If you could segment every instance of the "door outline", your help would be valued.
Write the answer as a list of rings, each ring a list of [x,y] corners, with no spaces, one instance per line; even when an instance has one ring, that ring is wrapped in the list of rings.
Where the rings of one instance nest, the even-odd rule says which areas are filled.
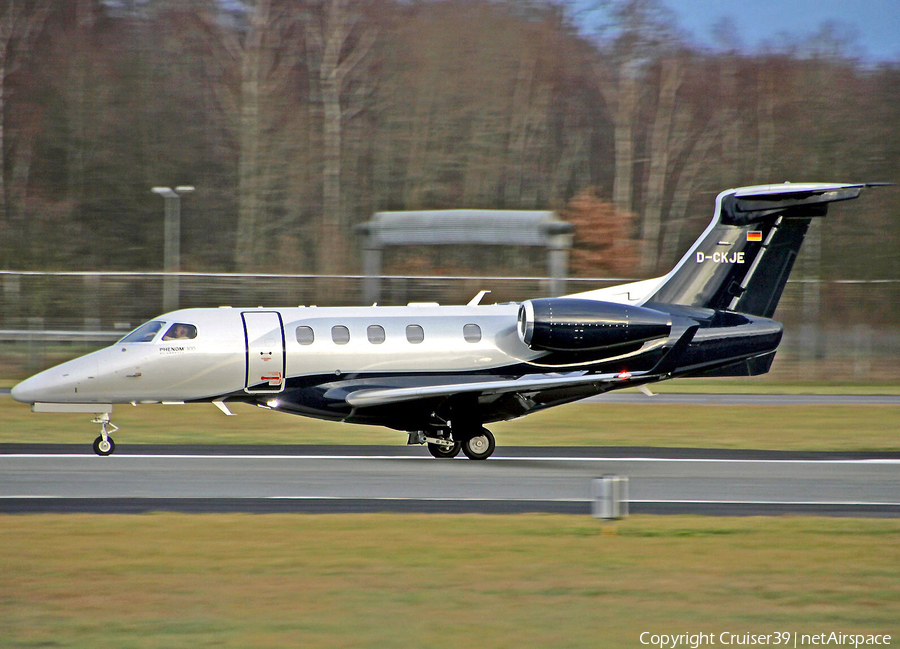
[[[277,394],[284,390],[286,383],[285,371],[286,367],[285,339],[283,321],[279,311],[248,311],[241,314],[243,323],[245,343],[245,384],[244,391],[249,394]],[[255,345],[251,348],[251,329],[255,337],[254,341],[259,339],[259,332],[256,327],[270,327],[266,330],[280,335],[280,350],[277,345],[271,350],[262,350],[262,353],[280,351],[281,364],[276,363],[271,367],[264,368],[268,375],[258,371],[252,375],[260,374],[260,380],[251,380],[251,351],[255,354],[265,345]],[[262,383],[262,387],[252,387],[259,386],[265,376],[272,376],[268,386]],[[281,378],[277,386],[273,386],[271,382],[277,376]],[[248,319],[254,323],[248,326]],[[266,316],[265,320],[256,316]],[[255,369],[260,370],[258,363]]]

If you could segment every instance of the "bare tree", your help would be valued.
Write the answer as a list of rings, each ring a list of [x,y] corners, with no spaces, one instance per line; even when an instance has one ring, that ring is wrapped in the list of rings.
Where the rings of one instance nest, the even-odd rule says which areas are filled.
[[[519,48],[522,54],[517,67],[511,101],[505,187],[505,201],[508,206],[537,207],[538,194],[543,174],[541,163],[547,153],[553,91],[552,82],[545,70],[547,60],[555,56],[552,46],[552,38],[559,28],[559,18],[552,14],[527,32]]]
[[[325,0],[322,5],[306,13],[304,22],[308,48],[308,64],[318,81],[322,107],[322,212],[319,224],[319,244],[317,253],[317,271],[323,274],[336,274],[343,268],[346,259],[350,221],[342,203],[341,185],[342,163],[343,125],[348,116],[343,100],[349,76],[368,55],[375,41],[377,30],[366,22],[359,5],[348,0]]]
[[[601,80],[601,89],[614,126],[615,174],[613,184],[613,201],[618,211],[633,212],[636,125],[637,109],[642,90],[642,83],[648,64],[678,39],[672,26],[674,22],[670,12],[657,0],[614,0],[608,3],[611,22],[602,27],[601,34],[607,44],[603,61],[598,66],[598,75]]]
[[[29,2],[22,0],[2,0],[0,4],[0,224],[5,224],[9,207],[5,174],[6,164],[6,153],[10,137],[5,131],[6,115],[6,101],[9,91],[8,80],[21,67],[43,26],[52,8],[52,0],[36,0]]]
[[[630,60],[619,67],[614,84],[602,84],[604,98],[613,115],[614,133],[614,149],[615,171],[613,186],[613,203],[618,211],[631,212],[633,208],[634,175],[634,121],[639,92],[639,62]]]
[[[649,154],[650,158],[649,172],[645,189],[644,206],[641,232],[642,246],[642,266],[645,273],[652,272],[659,263],[659,249],[664,193],[669,172],[669,159],[677,155],[679,151],[672,151],[672,141],[671,132],[676,109],[675,99],[684,77],[684,68],[677,57],[666,57],[661,62],[659,93],[655,116],[650,138]],[[683,142],[682,134],[678,132],[676,141]]]
[[[688,206],[699,185],[699,178],[709,152],[720,136],[721,132],[718,119],[714,118],[712,122],[706,124],[702,127],[700,135],[694,141],[685,163],[677,177],[668,217],[665,223],[660,257],[664,262],[671,262],[680,250],[680,236],[685,223]]]
[[[298,59],[297,49],[291,41],[297,17],[290,3],[267,0],[246,3],[246,28],[240,31],[225,21],[220,8],[212,4],[203,4],[197,14],[205,26],[218,55],[213,58],[219,68],[214,90],[237,143],[238,157],[238,213],[235,254],[236,268],[244,271],[256,268],[263,262],[266,252],[264,215],[262,211],[263,174],[268,165],[265,156],[266,110],[274,96],[285,89],[291,71]]]

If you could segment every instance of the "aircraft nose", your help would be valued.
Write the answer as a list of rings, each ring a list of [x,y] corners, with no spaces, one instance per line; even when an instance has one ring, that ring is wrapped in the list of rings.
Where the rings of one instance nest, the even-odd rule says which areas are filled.
[[[74,402],[81,401],[87,396],[85,388],[97,377],[97,361],[89,356],[74,360],[44,371],[29,378],[13,387],[10,394],[14,400],[25,403],[48,402]]]
[[[14,400],[25,403],[33,403],[37,401],[42,389],[40,377],[35,376],[21,382],[13,387],[10,394]]]

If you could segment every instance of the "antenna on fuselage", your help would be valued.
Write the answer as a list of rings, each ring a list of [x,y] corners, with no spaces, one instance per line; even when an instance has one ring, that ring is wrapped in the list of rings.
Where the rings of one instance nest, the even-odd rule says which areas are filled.
[[[477,306],[486,294],[490,293],[490,290],[481,290],[478,294],[471,299],[467,304],[467,306]]]

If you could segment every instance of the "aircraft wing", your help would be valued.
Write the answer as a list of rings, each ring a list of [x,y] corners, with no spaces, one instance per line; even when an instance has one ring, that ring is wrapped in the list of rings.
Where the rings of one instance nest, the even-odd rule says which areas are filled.
[[[476,382],[452,383],[423,386],[392,388],[364,388],[349,392],[345,398],[346,402],[353,407],[367,407],[384,405],[429,398],[476,393],[480,395],[539,392],[544,390],[593,384],[628,383],[641,375],[637,373],[628,377],[622,377],[617,374],[581,374],[574,376],[534,375],[512,380],[491,380]]]
[[[514,393],[525,394],[565,388],[595,385],[598,393],[617,387],[637,386],[669,375],[676,370],[678,359],[690,343],[699,327],[698,322],[679,327],[678,338],[652,369],[643,372],[601,373],[574,373],[563,375],[554,374],[530,375],[516,379],[502,379],[468,382],[459,382],[401,387],[375,387],[361,386],[355,390],[351,387],[342,386],[345,402],[354,407],[371,407],[430,398],[476,393],[480,396]]]

